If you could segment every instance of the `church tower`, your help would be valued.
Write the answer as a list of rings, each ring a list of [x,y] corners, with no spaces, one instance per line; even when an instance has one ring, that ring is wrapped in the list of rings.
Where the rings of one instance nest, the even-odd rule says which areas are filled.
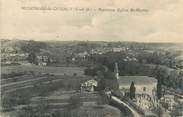
[[[118,63],[115,63],[115,68],[114,70],[115,76],[118,80],[119,78],[119,72],[118,67]]]

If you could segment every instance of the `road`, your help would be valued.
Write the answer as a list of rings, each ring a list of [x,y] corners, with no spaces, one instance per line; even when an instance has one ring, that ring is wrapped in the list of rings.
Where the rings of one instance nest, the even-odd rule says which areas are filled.
[[[111,99],[121,104],[122,104],[129,109],[132,113],[134,117],[141,117],[141,115],[135,110],[134,109],[134,108],[129,106],[129,105],[122,101],[118,98],[114,96],[111,96]]]

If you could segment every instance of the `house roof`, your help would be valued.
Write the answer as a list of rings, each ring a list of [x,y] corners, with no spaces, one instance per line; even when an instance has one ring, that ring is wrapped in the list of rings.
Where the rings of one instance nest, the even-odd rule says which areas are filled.
[[[155,78],[146,76],[119,76],[118,83],[119,81],[119,85],[130,85],[132,81],[136,84],[134,85],[139,85],[150,84],[158,82],[157,81]]]

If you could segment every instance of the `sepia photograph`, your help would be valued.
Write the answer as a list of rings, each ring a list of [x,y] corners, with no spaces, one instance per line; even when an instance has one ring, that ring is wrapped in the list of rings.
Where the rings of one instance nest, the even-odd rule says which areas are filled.
[[[66,0],[0,0],[0,46],[1,52],[0,75],[0,117],[183,117],[183,21],[183,6],[182,8],[183,0],[171,1],[173,0],[163,0],[159,1],[149,0],[142,0],[138,1],[130,0]]]

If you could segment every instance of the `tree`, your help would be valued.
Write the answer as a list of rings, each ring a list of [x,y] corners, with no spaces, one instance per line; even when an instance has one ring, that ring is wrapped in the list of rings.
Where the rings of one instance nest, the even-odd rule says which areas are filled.
[[[27,59],[30,63],[35,64],[37,64],[37,60],[36,55],[34,52],[31,52],[28,57]]]
[[[69,99],[69,103],[70,103],[68,107],[70,108],[68,109],[73,109],[78,108],[82,105],[80,96],[79,95],[75,95],[73,96]]]
[[[158,106],[156,112],[158,116],[158,117],[162,117],[163,113],[163,108],[160,106]]]
[[[24,52],[29,53],[35,52],[36,53],[40,52],[40,49],[44,49],[48,47],[48,45],[47,44],[43,42],[39,42],[31,40],[26,43],[21,45],[21,48]]]
[[[68,55],[66,58],[66,64],[68,67],[70,63],[70,59],[71,59]]]
[[[105,82],[103,73],[100,71],[97,72],[97,77],[99,78],[98,87],[97,87],[99,91],[105,90]]]
[[[99,94],[100,92],[100,97],[97,101],[97,104],[100,105],[109,104],[109,100],[106,94],[105,95],[105,91],[100,91]]]
[[[162,96],[162,83],[161,79],[158,79],[157,88],[157,96],[159,100]]]
[[[136,90],[133,80],[130,87],[130,98],[133,99],[135,98],[135,94]]]

